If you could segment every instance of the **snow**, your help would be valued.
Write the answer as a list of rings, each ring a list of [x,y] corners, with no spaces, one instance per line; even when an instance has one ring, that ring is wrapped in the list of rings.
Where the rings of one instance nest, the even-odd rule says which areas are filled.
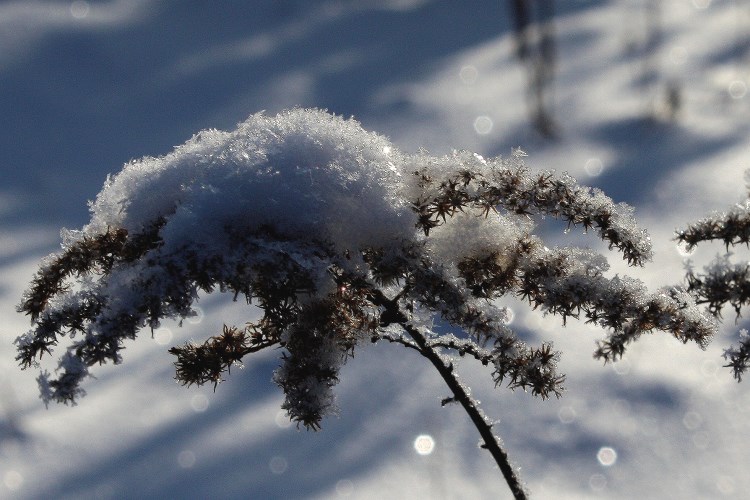
[[[92,219],[80,235],[98,235],[115,226],[136,234],[161,217],[169,220],[163,233],[166,248],[176,248],[187,243],[216,240],[229,224],[235,230],[257,231],[259,227],[270,226],[279,231],[281,236],[334,242],[339,252],[364,248],[386,241],[410,238],[414,221],[406,201],[399,193],[401,170],[401,154],[383,137],[364,131],[357,122],[336,117],[321,110],[294,109],[275,116],[253,115],[231,132],[208,130],[199,133],[167,155],[156,158],[147,157],[130,163],[107,183],[92,205]]]
[[[561,137],[553,143],[540,140],[526,123],[524,95],[525,76],[513,58],[509,21],[498,1],[467,10],[440,2],[390,2],[388,11],[375,2],[258,3],[252,16],[236,11],[128,2],[89,3],[88,20],[106,8],[106,24],[81,23],[67,2],[56,2],[54,16],[39,8],[53,2],[11,2],[0,28],[4,42],[0,145],[0,302],[4,310],[3,393],[1,496],[25,498],[166,497],[245,497],[376,498],[381,496],[503,498],[507,490],[460,409],[438,405],[447,392],[429,366],[408,350],[385,343],[360,349],[345,367],[337,391],[340,414],[315,435],[275,425],[282,400],[269,378],[277,364],[275,353],[254,358],[213,393],[174,385],[170,355],[147,334],[127,346],[121,366],[97,368],[97,380],[87,380],[88,394],[75,409],[41,404],[34,372],[17,370],[11,340],[28,328],[26,319],[13,312],[42,256],[56,249],[59,227],[83,227],[89,219],[84,201],[94,198],[106,176],[134,157],[163,154],[199,130],[227,129],[264,108],[266,118],[293,106],[326,108],[387,136],[394,151],[414,152],[423,145],[437,158],[459,148],[477,152],[488,159],[522,145],[529,168],[562,170],[636,207],[635,217],[650,233],[655,260],[636,270],[611,257],[609,274],[634,275],[654,290],[683,276],[683,258],[672,239],[674,229],[745,200],[748,96],[736,92],[745,79],[746,9],[737,2],[662,2],[666,35],[657,56],[666,75],[681,84],[684,105],[674,124],[644,119],[659,91],[636,85],[642,60],[626,46],[639,43],[643,2],[621,1],[561,2],[557,28],[561,43],[556,98]],[[493,386],[485,368],[461,362],[456,369],[481,400],[484,413],[501,421],[495,428],[536,498],[737,497],[747,489],[748,390],[733,380],[720,355],[746,325],[729,320],[706,352],[663,335],[640,338],[623,361],[604,367],[590,358],[600,328],[529,312],[524,304],[508,301],[516,315],[512,326],[531,339],[552,339],[563,354],[560,369],[568,375],[564,397],[544,402]],[[257,313],[218,295],[199,298],[205,317],[198,324],[170,325],[174,344],[220,332],[222,322],[241,324]],[[547,220],[541,229],[549,247],[572,242],[597,247],[595,239]],[[435,437],[435,452],[423,458],[411,446],[422,433]],[[707,245],[690,256],[699,269],[724,247]],[[603,468],[596,455],[603,447],[616,451],[617,462]],[[473,126],[479,116],[491,119],[493,128],[483,135]],[[199,413],[189,403],[199,393],[211,403]],[[282,474],[269,466],[279,456],[287,462]],[[13,19],[24,19],[25,30],[16,30]]]
[[[509,313],[483,303],[498,290],[521,294],[544,312],[577,317],[582,310],[588,318],[614,330],[609,339],[619,338],[626,320],[652,324],[637,311],[666,301],[649,301],[639,281],[602,278],[607,262],[594,253],[573,248],[548,250],[537,236],[532,236],[534,216],[562,218],[570,227],[592,228],[631,264],[642,264],[652,256],[650,238],[633,220],[633,209],[554,171],[532,172],[522,164],[523,153],[517,148],[508,159],[461,151],[437,157],[423,151],[406,155],[382,137],[366,131],[353,119],[346,120],[318,109],[293,108],[271,117],[258,112],[229,132],[203,130],[167,155],[131,161],[106,182],[90,208],[92,220],[79,231],[63,230],[63,254],[45,259],[19,310],[31,315],[34,329],[17,340],[20,362],[36,366],[36,356],[54,351],[61,337],[80,335],[60,358],[56,380],[45,371],[38,377],[43,400],[76,403],[89,366],[111,362],[119,365],[124,341],[133,340],[144,327],[158,328],[164,319],[191,318],[199,292],[230,291],[247,299],[269,300],[267,280],[297,280],[292,292],[295,303],[324,304],[338,285],[329,273],[336,269],[367,279],[367,273],[384,275],[400,261],[417,277],[410,286],[396,292],[420,325],[433,325],[440,317],[460,327],[483,343],[505,338],[496,366],[498,383],[517,366],[508,349],[517,342],[515,335],[502,323]],[[295,420],[318,426],[318,416],[334,412],[334,386],[344,357],[357,341],[373,335],[364,325],[356,336],[319,331],[320,325],[296,317],[277,334],[263,333],[283,342],[290,354],[273,378],[288,397],[283,406]],[[704,343],[714,324],[688,302],[673,315],[664,309],[665,319],[656,323],[679,338]],[[475,276],[486,272],[499,276],[524,273],[524,288],[510,282],[490,286]],[[620,358],[629,335],[598,350],[607,359]],[[546,398],[538,382],[509,375],[517,387],[532,387]],[[522,373],[548,372],[553,378],[554,364],[542,371],[533,361]],[[491,259],[494,270],[473,270],[479,261],[487,265]],[[532,355],[519,344],[517,356]],[[178,355],[178,367],[191,365]],[[189,385],[198,379],[178,375]],[[312,375],[304,367],[323,367]],[[383,256],[369,261],[372,252]]]

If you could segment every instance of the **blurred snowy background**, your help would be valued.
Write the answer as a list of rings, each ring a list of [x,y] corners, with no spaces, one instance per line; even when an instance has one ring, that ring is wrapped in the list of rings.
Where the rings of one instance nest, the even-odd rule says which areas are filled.
[[[743,171],[750,166],[750,3],[739,0],[560,0],[555,3],[556,73],[546,95],[553,138],[543,135],[529,117],[528,67],[518,61],[509,0],[271,0],[171,1],[161,0],[55,1],[15,0],[0,2],[0,301],[4,341],[0,345],[0,498],[444,498],[509,498],[509,491],[488,453],[477,448],[478,436],[460,407],[439,407],[447,391],[427,361],[398,346],[382,344],[361,348],[345,368],[338,388],[340,417],[325,419],[321,433],[298,431],[279,409],[283,394],[270,382],[277,352],[254,357],[215,390],[175,385],[169,346],[219,333],[223,323],[242,324],[256,313],[220,294],[202,298],[203,316],[144,335],[127,347],[121,367],[100,367],[77,408],[42,406],[32,371],[18,370],[12,340],[28,329],[28,320],[14,311],[41,258],[59,248],[59,228],[80,228],[88,219],[86,200],[93,199],[107,176],[132,158],[164,154],[203,128],[229,129],[260,109],[272,114],[292,106],[314,106],[355,118],[408,152],[423,146],[436,155],[458,148],[496,156],[521,145],[532,168],[555,168],[636,207],[639,222],[651,232],[657,256],[644,269],[629,269],[612,253],[613,273],[635,275],[654,289],[681,280],[685,256],[671,240],[675,228],[744,199]],[[734,382],[720,355],[740,329],[729,310],[722,333],[705,353],[659,333],[639,341],[619,364],[604,366],[591,358],[598,329],[533,313],[518,302],[513,326],[529,340],[550,339],[562,351],[568,391],[561,400],[544,401],[492,386],[489,370],[466,361],[458,369],[490,416],[535,499],[742,498],[749,490],[750,388]],[[549,221],[541,229],[548,241],[602,247],[595,239]],[[700,266],[724,248],[706,245],[690,257]],[[432,453],[417,454],[414,444],[420,434],[434,438]]]

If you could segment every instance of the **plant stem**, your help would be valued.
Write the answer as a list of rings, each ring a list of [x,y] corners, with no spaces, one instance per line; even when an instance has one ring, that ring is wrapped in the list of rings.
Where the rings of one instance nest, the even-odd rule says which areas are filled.
[[[478,406],[455,376],[453,364],[445,362],[439,353],[427,344],[427,339],[417,328],[410,324],[398,305],[396,299],[389,300],[378,290],[371,290],[373,303],[384,308],[386,315],[392,323],[398,323],[414,341],[419,348],[420,353],[430,360],[452,392],[455,400],[461,404],[480,434],[484,442],[482,446],[490,452],[500,469],[515,498],[519,500],[525,500],[527,496],[515,471],[511,465],[507,454],[501,445],[498,437],[493,434],[491,425],[484,417]]]

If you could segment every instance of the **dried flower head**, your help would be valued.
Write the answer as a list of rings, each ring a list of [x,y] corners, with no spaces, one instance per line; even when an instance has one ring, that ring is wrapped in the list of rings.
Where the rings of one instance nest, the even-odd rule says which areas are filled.
[[[506,325],[507,310],[496,302],[504,296],[521,297],[534,309],[599,324],[609,333],[595,353],[599,358],[617,360],[630,342],[652,330],[665,330],[680,340],[704,344],[714,331],[713,322],[696,311],[688,296],[676,289],[651,294],[635,279],[606,277],[606,259],[586,249],[548,248],[532,231],[535,216],[552,216],[568,226],[594,232],[633,265],[642,265],[651,258],[650,239],[633,221],[632,209],[553,171],[533,172],[523,165],[521,154],[489,159],[464,151],[437,158],[425,152],[410,155],[400,152],[384,138],[362,130],[358,123],[315,110],[294,109],[273,117],[254,115],[232,132],[203,131],[166,156],[133,161],[107,182],[92,206],[92,220],[79,232],[69,232],[62,252],[43,263],[18,309],[31,317],[33,329],[17,340],[19,363],[26,368],[54,350],[63,336],[71,336],[54,377],[45,371],[39,378],[44,400],[72,403],[81,393],[80,384],[94,364],[120,361],[120,349],[144,327],[156,328],[162,319],[189,317],[199,292],[225,291],[259,305],[263,317],[240,328],[228,326],[205,342],[174,347],[177,380],[185,384],[219,383],[231,368],[249,354],[271,346],[283,348],[281,364],[274,377],[286,396],[284,407],[296,422],[317,429],[323,416],[335,410],[333,391],[342,365],[363,340],[396,342],[420,352],[439,369],[450,386],[453,365],[444,363],[443,352],[472,357],[491,367],[496,384],[527,390],[544,398],[561,393],[564,376],[555,369],[559,355],[550,343],[529,347]],[[452,325],[459,333],[444,336],[431,330],[434,319]],[[460,385],[451,386],[457,399],[468,405]]]

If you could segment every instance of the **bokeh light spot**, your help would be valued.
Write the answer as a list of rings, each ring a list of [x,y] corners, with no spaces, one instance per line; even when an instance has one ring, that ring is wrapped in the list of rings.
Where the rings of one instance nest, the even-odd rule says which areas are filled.
[[[683,418],[683,424],[687,430],[694,430],[701,426],[703,419],[701,415],[696,412],[692,411],[688,411]]]
[[[344,479],[343,480],[339,480],[336,484],[335,488],[338,496],[344,498],[349,497],[353,494],[354,490],[354,486],[351,480]]]
[[[589,176],[594,177],[601,175],[603,168],[603,162],[598,158],[594,157],[587,160],[584,166],[586,172]]]
[[[630,372],[631,364],[629,360],[622,358],[612,364],[612,369],[619,375],[626,375]]]
[[[83,19],[88,15],[90,10],[90,6],[88,2],[81,0],[75,0],[70,5],[70,10],[71,16],[77,19]]]
[[[729,476],[721,475],[716,482],[716,486],[720,493],[724,495],[733,495],[736,491],[735,482],[733,478]]]
[[[459,75],[461,80],[464,84],[471,85],[475,83],[478,77],[478,72],[477,68],[471,65],[466,65],[461,68]]]
[[[206,411],[209,405],[209,401],[207,397],[203,394],[195,394],[191,399],[190,404],[192,408],[195,412],[200,413]]]
[[[9,470],[4,474],[3,481],[7,489],[14,491],[18,490],[22,485],[24,481],[22,474],[15,470]]]
[[[694,446],[700,450],[705,450],[708,446],[710,441],[707,432],[698,432],[693,435],[692,441],[693,439]]]
[[[476,118],[473,125],[476,132],[481,135],[487,135],[492,131],[493,127],[493,123],[492,119],[487,116],[482,115]]]
[[[194,307],[193,310],[194,315],[187,318],[186,321],[190,324],[198,324],[202,322],[204,318],[204,312],[202,308],[198,307]]]
[[[673,64],[680,65],[686,62],[688,53],[684,47],[680,46],[676,46],[671,49],[669,53],[669,59]]]
[[[424,434],[417,437],[414,442],[414,448],[417,453],[424,456],[431,454],[434,451],[435,443],[434,439],[429,435]]]
[[[747,93],[747,85],[744,81],[740,80],[733,80],[728,86],[727,90],[729,94],[732,99],[740,99],[744,98]]]
[[[576,412],[572,407],[568,406],[563,406],[558,412],[558,417],[561,423],[565,424],[569,424],[576,420]]]
[[[282,411],[277,412],[275,419],[276,426],[283,429],[289,428],[292,424],[292,420],[289,417],[288,413],[284,410],[280,410]]]
[[[607,481],[605,476],[601,474],[597,473],[590,476],[589,480],[589,484],[590,488],[594,491],[599,492],[605,489],[607,484]]]
[[[608,467],[614,465],[617,460],[617,453],[613,448],[609,447],[603,447],[599,449],[597,455],[597,459],[601,465]]]
[[[183,450],[178,454],[177,459],[178,465],[183,468],[191,468],[195,465],[196,461],[196,457],[193,451],[189,450]]]
[[[170,329],[164,327],[158,329],[153,333],[153,337],[156,343],[160,345],[167,345],[172,341],[173,335]]]
[[[283,457],[279,456],[273,456],[269,462],[269,468],[273,474],[280,475],[287,471],[288,465],[287,460]]]

